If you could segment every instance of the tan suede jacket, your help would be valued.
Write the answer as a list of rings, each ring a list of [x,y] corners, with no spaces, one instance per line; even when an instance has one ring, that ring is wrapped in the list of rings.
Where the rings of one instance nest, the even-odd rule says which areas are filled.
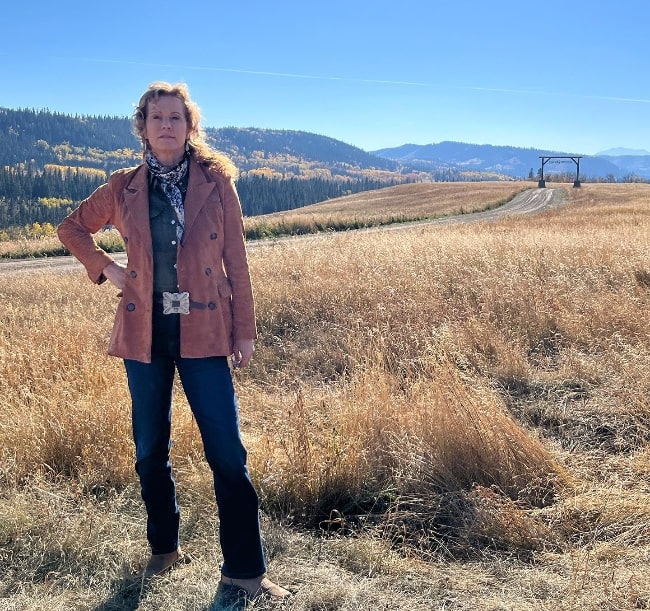
[[[234,340],[256,338],[254,304],[244,239],[242,212],[238,196],[231,178],[219,170],[206,167],[192,160],[190,164],[188,186],[185,198],[185,235],[178,251],[177,268],[179,291],[189,291],[191,301],[199,306],[181,315],[181,356],[191,358],[232,355]],[[90,279],[98,285],[106,280],[103,271],[114,259],[97,245],[92,236],[106,225],[114,225],[124,239],[128,259],[125,284],[116,314],[108,351],[109,355],[146,362],[151,362],[153,287],[153,257],[148,208],[148,169],[144,163],[138,167],[117,171],[58,226],[58,238],[84,266]]]

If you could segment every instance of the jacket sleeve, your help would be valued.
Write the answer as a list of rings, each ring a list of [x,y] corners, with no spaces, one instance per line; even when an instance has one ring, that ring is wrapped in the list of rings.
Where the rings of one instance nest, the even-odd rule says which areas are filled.
[[[240,201],[234,183],[230,177],[224,177],[220,184],[221,195],[224,217],[224,245],[223,258],[224,268],[232,288],[233,332],[233,339],[256,339],[256,331],[254,301],[245,244],[243,216]]]
[[[102,272],[104,268],[114,260],[111,256],[98,246],[93,237],[101,228],[114,222],[114,213],[116,206],[116,201],[114,193],[114,181],[109,180],[109,182],[100,186],[69,215],[60,224],[57,229],[58,236],[63,245],[83,264],[91,281],[97,284],[103,283],[106,279]]]

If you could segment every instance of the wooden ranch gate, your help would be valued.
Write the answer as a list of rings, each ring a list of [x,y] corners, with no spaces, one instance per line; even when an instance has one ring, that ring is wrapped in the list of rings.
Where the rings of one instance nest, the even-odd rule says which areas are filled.
[[[579,188],[581,185],[579,177],[580,159],[582,159],[582,156],[540,156],[541,162],[541,168],[540,179],[538,182],[538,188],[545,188],[544,169],[545,164],[551,160],[558,159],[569,159],[573,161],[576,165],[576,178],[573,184],[573,188]]]

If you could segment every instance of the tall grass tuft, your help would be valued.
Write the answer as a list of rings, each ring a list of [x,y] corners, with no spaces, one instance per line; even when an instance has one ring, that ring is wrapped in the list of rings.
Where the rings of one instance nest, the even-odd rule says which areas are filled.
[[[489,498],[501,498],[503,506],[521,509],[547,505],[570,486],[572,478],[537,438],[527,432],[511,417],[497,394],[463,377],[447,362],[431,365],[428,376],[420,375],[405,388],[402,381],[380,368],[367,369],[343,389],[306,400],[301,389],[286,397],[285,403],[276,407],[275,425],[263,435],[260,449],[253,454],[252,466],[264,498],[266,510],[279,519],[332,532],[350,532],[370,523],[386,532],[397,532],[411,540],[414,534],[411,527],[417,523],[418,546],[422,548],[425,535],[429,552],[442,546],[442,533],[466,519],[472,490],[489,489],[495,491]],[[463,498],[466,503],[449,502]]]

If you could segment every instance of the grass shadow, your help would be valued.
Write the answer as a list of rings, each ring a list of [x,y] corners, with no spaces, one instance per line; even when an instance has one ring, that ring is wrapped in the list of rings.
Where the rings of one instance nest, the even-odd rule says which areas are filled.
[[[109,598],[92,609],[92,611],[135,611],[138,609],[142,596],[147,591],[142,589],[142,580],[140,575],[133,575],[125,578],[113,584],[111,593]]]
[[[245,591],[240,588],[224,584],[220,584],[212,601],[203,611],[239,611],[249,608],[248,601]]]

